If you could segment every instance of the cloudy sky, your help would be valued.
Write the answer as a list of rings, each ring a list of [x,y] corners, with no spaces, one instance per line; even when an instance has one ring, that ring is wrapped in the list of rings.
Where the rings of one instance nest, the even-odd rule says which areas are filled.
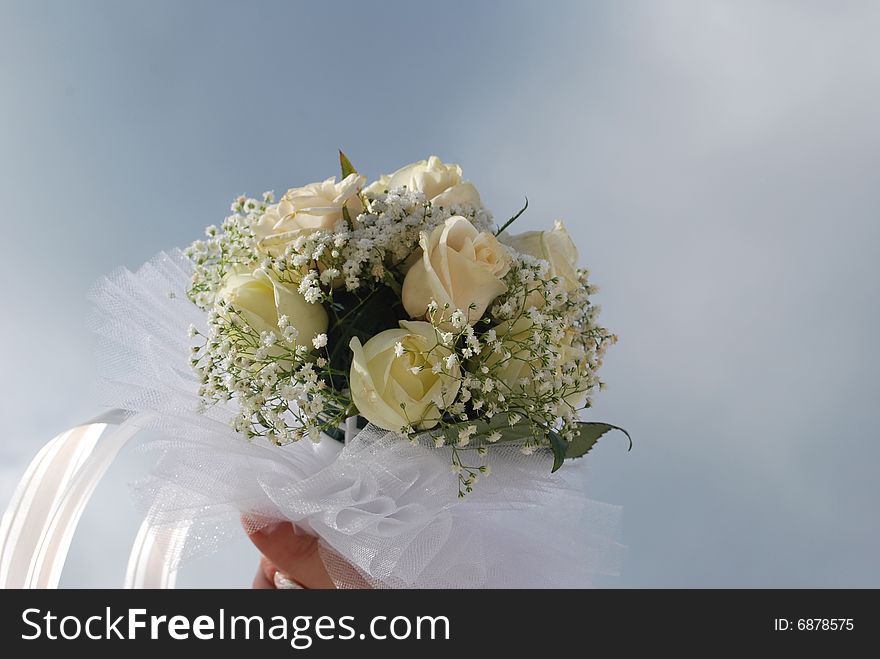
[[[343,147],[361,171],[375,176],[432,153],[461,164],[500,219],[531,201],[519,227],[534,230],[564,218],[600,286],[604,321],[622,337],[605,364],[609,391],[598,398],[594,416],[629,427],[637,444],[630,454],[611,436],[589,458],[594,497],[624,506],[623,538],[629,549],[621,575],[603,586],[880,586],[880,519],[878,383],[880,208],[880,5],[874,2],[728,1],[519,3],[513,2],[114,2],[8,0],[0,4],[0,192],[3,204],[2,314],[0,504],[4,506],[28,460],[50,436],[100,411],[87,383],[93,379],[84,299],[91,282],[118,266],[136,267],[162,249],[186,244],[225,214],[231,197],[283,189],[335,174],[335,149]],[[124,492],[143,458],[131,452],[112,470],[83,521],[63,582],[67,585],[118,585],[137,520]],[[244,542],[183,571],[184,585],[244,585],[256,558]]]

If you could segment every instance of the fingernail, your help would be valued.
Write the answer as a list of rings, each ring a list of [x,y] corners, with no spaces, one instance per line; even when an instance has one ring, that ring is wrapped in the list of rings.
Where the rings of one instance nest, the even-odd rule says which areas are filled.
[[[303,586],[284,575],[280,572],[276,572],[273,579],[276,589],[304,589]]]

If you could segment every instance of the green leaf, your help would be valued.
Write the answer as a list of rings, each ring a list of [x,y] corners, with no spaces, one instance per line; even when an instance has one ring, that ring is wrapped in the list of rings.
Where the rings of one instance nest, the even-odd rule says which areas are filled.
[[[508,416],[502,412],[493,416],[491,420],[486,420],[481,418],[465,421],[455,424],[458,426],[475,425],[477,429],[477,435],[482,436],[490,434],[494,431],[499,431],[502,436],[498,443],[511,442],[522,442],[529,439],[533,439],[535,434],[532,426],[525,420],[511,426],[508,420]]]
[[[344,153],[339,149],[339,159],[341,167],[342,175],[343,179],[352,174],[356,174],[358,173],[350,161]]]
[[[561,435],[555,431],[552,430],[547,433],[547,435],[554,458],[553,467],[552,465],[551,473],[557,471],[563,464],[567,456],[567,452],[569,445]]]
[[[567,444],[564,458],[569,459],[578,458],[586,455],[603,435],[612,430],[617,430],[623,432],[629,441],[629,446],[628,450],[632,450],[632,440],[628,432],[624,429],[610,424],[599,422],[579,422],[580,434]]]

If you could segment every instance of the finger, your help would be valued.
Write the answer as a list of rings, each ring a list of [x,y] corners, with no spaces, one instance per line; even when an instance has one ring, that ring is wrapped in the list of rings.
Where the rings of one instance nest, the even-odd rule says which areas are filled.
[[[317,537],[297,532],[291,523],[278,523],[263,528],[248,535],[252,542],[271,564],[284,575],[309,589],[333,589],[335,585],[329,576],[320,557]]]
[[[274,578],[275,574],[278,570],[265,556],[261,556],[260,561],[260,570],[267,581],[274,584]]]
[[[330,560],[333,561],[339,579],[346,584],[345,588],[362,589],[371,589],[370,585],[352,566],[342,559],[336,553],[331,551],[329,554]],[[263,575],[268,582],[273,585],[275,589],[279,588],[276,579],[276,573],[279,572],[275,565],[264,556],[261,556],[260,565]],[[325,561],[328,555],[324,554],[322,561],[326,565]]]
[[[253,581],[252,588],[255,589],[275,589],[274,582],[273,580],[267,579],[263,568],[261,564]]]

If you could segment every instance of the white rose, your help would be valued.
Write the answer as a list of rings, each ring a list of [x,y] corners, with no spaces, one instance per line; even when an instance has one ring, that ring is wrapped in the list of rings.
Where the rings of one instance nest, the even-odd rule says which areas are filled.
[[[434,207],[443,207],[447,208],[465,206],[479,207],[482,203],[479,193],[472,183],[464,181],[447,189],[430,200]]]
[[[390,431],[398,431],[409,425],[426,429],[434,427],[441,417],[437,403],[444,408],[454,401],[460,389],[460,368],[456,361],[449,369],[444,362],[452,351],[438,343],[436,330],[428,322],[400,321],[401,328],[382,331],[362,345],[356,336],[349,344],[354,354],[349,381],[352,399],[360,414],[376,425]],[[433,366],[440,362],[444,372],[434,373]],[[404,350],[398,357],[395,349],[399,342]],[[419,367],[418,374],[410,370]]]
[[[561,386],[563,372],[574,365],[578,372],[584,372],[586,357],[583,349],[573,345],[574,330],[568,329],[560,342],[553,351],[557,360],[553,378],[541,380],[535,379],[535,374],[546,367],[539,358],[535,357],[532,347],[539,342],[543,342],[543,338],[534,336],[534,327],[530,318],[524,316],[514,321],[505,321],[494,328],[499,339],[504,347],[501,353],[496,352],[489,346],[483,351],[488,357],[484,363],[490,370],[491,376],[506,383],[514,393],[531,398],[547,394],[546,388]],[[587,394],[586,388],[571,387],[560,403],[559,414],[582,407]],[[510,358],[505,358],[505,353],[510,353]]]
[[[259,333],[264,331],[274,332],[280,340],[281,334],[278,322],[281,315],[287,316],[290,324],[299,332],[299,344],[311,345],[312,340],[316,335],[326,332],[328,325],[328,315],[322,304],[310,304],[295,287],[279,281],[275,275],[258,268],[255,272],[235,271],[225,277],[218,295],[218,299],[223,299],[237,310],[252,329]]]
[[[365,182],[364,176],[353,173],[337,184],[333,176],[322,182],[309,184],[303,187],[288,190],[278,203],[268,207],[254,227],[258,247],[266,253],[277,256],[283,252],[287,244],[299,235],[319,230],[332,231],[343,216],[343,208],[347,209],[351,218],[355,218],[364,211],[358,194]]]
[[[378,180],[365,187],[363,191],[366,196],[373,198],[391,189],[387,186],[392,176],[383,173]]]
[[[481,206],[480,196],[474,185],[469,182],[461,180],[462,172],[458,164],[444,164],[437,156],[432,156],[427,159],[406,166],[389,175],[384,175],[364,190],[365,194],[375,197],[385,191],[406,186],[407,190],[422,192],[433,205],[446,207],[459,206]]]
[[[510,236],[501,234],[501,241],[520,252],[529,255],[548,261],[550,265],[550,275],[558,277],[560,282],[567,291],[574,290],[581,285],[577,274],[578,252],[575,245],[562,222],[557,220],[552,231],[532,231]]]
[[[491,233],[480,232],[463,216],[453,216],[432,231],[430,236],[424,232],[420,233],[421,259],[414,263],[405,276],[402,292],[402,300],[407,313],[414,318],[423,317],[433,299],[441,308],[449,303],[448,315],[458,309],[467,314],[469,323],[476,322],[495,299],[508,290],[502,279],[510,269],[510,255]]]
[[[490,370],[491,376],[507,384],[513,392],[522,393],[530,396],[535,393],[534,387],[536,383],[534,378],[535,370],[541,368],[540,360],[535,360],[531,354],[529,346],[533,344],[532,331],[533,323],[528,317],[521,317],[514,323],[506,321],[494,328],[498,337],[504,348],[502,352],[496,352],[488,345],[484,350],[484,355],[489,355],[484,363]],[[528,379],[528,384],[524,387],[519,381]],[[505,353],[510,353],[510,358],[505,358]]]

